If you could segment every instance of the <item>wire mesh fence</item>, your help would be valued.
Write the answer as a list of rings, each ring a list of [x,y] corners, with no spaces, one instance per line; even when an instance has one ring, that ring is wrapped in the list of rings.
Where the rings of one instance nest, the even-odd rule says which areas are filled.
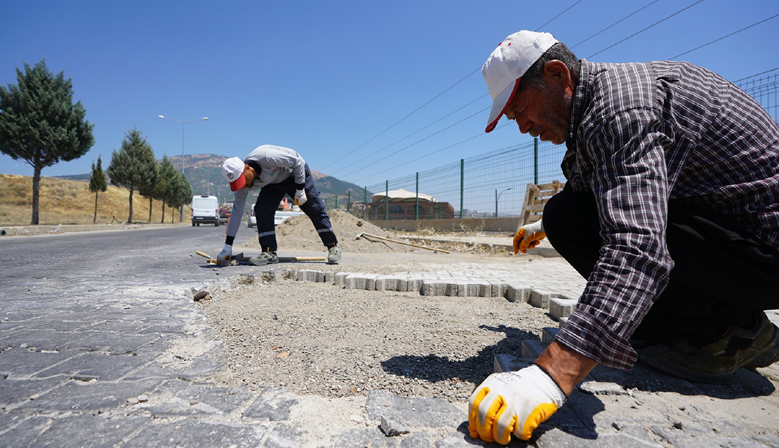
[[[491,217],[519,217],[528,183],[542,184],[556,181],[565,181],[560,166],[566,147],[536,140],[530,143],[517,145],[465,159],[425,171],[367,186],[348,201],[344,198],[341,203],[354,214],[368,220]],[[775,120],[779,121],[779,73],[742,82],[737,85],[754,97]],[[425,201],[425,195],[433,197],[436,202]],[[390,202],[385,196],[393,198]]]

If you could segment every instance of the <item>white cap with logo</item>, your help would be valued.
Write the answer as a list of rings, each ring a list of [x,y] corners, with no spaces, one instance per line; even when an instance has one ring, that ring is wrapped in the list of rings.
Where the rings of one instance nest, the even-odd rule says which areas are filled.
[[[551,47],[558,42],[551,34],[528,31],[523,30],[508,36],[492,53],[482,67],[482,73],[493,101],[487,126],[484,132],[491,132],[494,128],[513,98],[522,77],[533,64]]]
[[[244,163],[239,157],[234,157],[224,160],[222,167],[222,174],[227,179],[230,184],[231,191],[237,191],[244,187],[245,183],[244,168]]]

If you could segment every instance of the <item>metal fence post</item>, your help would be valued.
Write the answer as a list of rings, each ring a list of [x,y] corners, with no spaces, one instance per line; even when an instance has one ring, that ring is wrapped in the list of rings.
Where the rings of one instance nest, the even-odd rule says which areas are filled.
[[[415,220],[419,220],[419,210],[418,206],[419,200],[419,174],[417,171],[416,176],[416,190],[415,211]]]
[[[388,220],[389,217],[388,204],[389,199],[388,194],[388,179],[385,184],[385,220]]]
[[[538,178],[538,137],[535,137],[534,140],[534,184],[538,184],[539,183]]]
[[[460,179],[461,183],[460,188],[460,219],[464,218],[463,217],[464,197],[464,159],[461,159],[460,170]]]
[[[350,202],[351,204],[350,196],[351,190],[350,190],[346,193],[348,193],[347,200],[347,213],[351,212],[350,211]]]

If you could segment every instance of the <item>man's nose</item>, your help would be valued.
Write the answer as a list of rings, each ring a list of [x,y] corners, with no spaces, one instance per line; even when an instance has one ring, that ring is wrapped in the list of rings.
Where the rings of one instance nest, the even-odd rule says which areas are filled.
[[[515,120],[519,128],[520,132],[524,134],[528,133],[531,127],[532,123],[531,121],[522,116],[518,116]]]

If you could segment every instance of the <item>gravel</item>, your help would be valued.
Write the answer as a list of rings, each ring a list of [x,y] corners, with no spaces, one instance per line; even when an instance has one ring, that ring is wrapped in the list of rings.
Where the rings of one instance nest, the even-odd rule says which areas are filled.
[[[412,293],[342,289],[328,284],[280,280],[257,286],[240,287],[201,304],[218,340],[223,341],[227,348],[227,361],[235,385],[245,385],[256,392],[267,386],[283,386],[297,393],[334,397],[364,395],[367,390],[386,390],[400,396],[442,397],[454,402],[466,401],[474,388],[493,371],[493,354],[498,353],[518,353],[520,339],[537,339],[541,327],[556,325],[543,311],[525,304],[512,303],[503,298],[430,297]]]

